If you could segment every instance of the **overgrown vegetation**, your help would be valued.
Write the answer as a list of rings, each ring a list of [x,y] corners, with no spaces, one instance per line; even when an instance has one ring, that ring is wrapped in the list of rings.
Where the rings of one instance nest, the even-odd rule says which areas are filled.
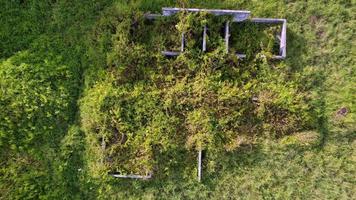
[[[227,18],[210,16],[205,13],[199,14],[181,13],[177,22],[176,35],[185,34],[187,42],[186,51],[176,59],[166,58],[161,55],[161,51],[164,47],[164,41],[157,40],[155,36],[162,39],[166,33],[156,31],[159,27],[163,27],[161,21],[155,21],[152,30],[139,29],[149,23],[143,15],[133,18],[123,17],[113,37],[113,46],[107,57],[107,79],[97,83],[85,96],[82,103],[82,123],[86,133],[95,135],[97,148],[104,151],[97,162],[105,163],[109,166],[108,170],[126,173],[147,174],[153,171],[155,157],[159,157],[161,152],[184,146],[195,155],[194,150],[206,150],[213,152],[218,156],[223,150],[232,151],[242,145],[253,144],[257,138],[269,134],[279,137],[299,131],[312,128],[312,123],[307,93],[293,78],[287,77],[288,73],[284,64],[273,63],[267,58],[272,52],[260,53],[253,59],[241,62],[233,53],[227,53],[220,31]],[[205,24],[210,28],[210,42],[214,37],[215,48],[208,53],[201,52],[202,36],[202,28]],[[154,36],[143,39],[145,34]],[[195,158],[189,162],[194,163]],[[180,41],[179,36],[176,41]]]
[[[271,198],[276,199],[355,199],[355,100],[356,66],[352,50],[355,6],[352,1],[307,2],[261,1],[146,1],[94,1],[80,2],[60,0],[56,1],[4,1],[0,14],[1,25],[0,34],[0,147],[1,151],[0,186],[1,199],[243,199]],[[257,26],[249,23],[232,25],[231,50],[227,52],[224,45],[223,26],[228,17],[214,17],[206,13],[196,14],[181,13],[176,16],[149,21],[143,16],[148,12],[159,12],[161,8],[169,6],[235,9],[251,10],[253,16],[284,18],[288,20],[287,60],[277,62],[270,59],[276,50],[276,27]],[[154,179],[145,181],[120,180],[108,176],[110,172],[145,174],[153,173]],[[184,31],[187,40],[185,52],[176,58],[166,58],[160,52],[166,50],[179,51],[181,35]],[[196,182],[196,153],[204,149],[203,183]],[[207,53],[201,51],[203,25],[208,25]],[[242,60],[237,58],[235,53],[246,53],[248,58]]]

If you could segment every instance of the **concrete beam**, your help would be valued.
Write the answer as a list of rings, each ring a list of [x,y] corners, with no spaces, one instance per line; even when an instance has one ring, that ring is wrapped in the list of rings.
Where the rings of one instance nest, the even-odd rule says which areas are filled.
[[[235,22],[247,20],[251,13],[250,11],[242,10],[231,10],[213,9],[206,9],[188,8],[162,8],[163,14],[164,16],[168,16],[173,15],[179,12],[185,11],[186,12],[205,12],[210,13],[214,15],[220,16],[221,15],[228,15],[233,16],[233,21],[237,21]]]

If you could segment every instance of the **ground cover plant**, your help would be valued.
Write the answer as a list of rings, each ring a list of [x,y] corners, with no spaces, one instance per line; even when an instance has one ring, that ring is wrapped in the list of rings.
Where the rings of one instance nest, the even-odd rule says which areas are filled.
[[[0,199],[264,199],[355,199],[355,62],[353,53],[355,25],[355,2],[347,0],[317,1],[240,1],[236,0],[214,1],[140,1],[109,0],[101,1],[3,1],[0,11],[0,159]],[[229,53],[225,50],[223,25],[230,17],[214,17],[206,13],[194,14],[183,13],[167,18],[145,20],[146,13],[159,13],[161,8],[167,6],[250,10],[253,17],[287,18],[288,22],[287,58],[282,62],[270,59],[278,48],[277,27],[266,27],[248,23],[232,24]],[[109,176],[110,172],[146,174],[154,174],[151,180],[121,180]],[[198,150],[204,150],[202,183],[196,181],[196,158]],[[186,35],[186,49],[179,57],[169,58],[162,55],[161,51],[180,51],[181,33]],[[201,52],[203,25],[208,27],[207,52]],[[234,53],[247,53],[246,59],[239,59]]]
[[[211,32],[209,38],[216,38],[215,47],[207,55],[201,51],[202,37],[202,27],[208,23],[210,29],[220,30],[225,21],[229,21],[228,17],[221,17],[220,21],[206,13],[180,13],[176,29],[177,35],[185,34],[187,43],[185,52],[177,58],[163,57],[159,49],[163,49],[161,40],[156,43],[144,41],[142,35],[146,34],[153,35],[158,28],[140,30],[140,25],[147,21],[142,13],[140,17],[130,18],[124,17],[114,36],[112,51],[108,53],[108,79],[94,86],[83,100],[82,122],[86,133],[96,135],[97,148],[103,148],[104,154],[97,162],[108,163],[109,171],[138,174],[147,174],[152,172],[155,164],[155,157],[160,157],[157,153],[183,146],[194,154],[194,150],[207,150],[212,152],[233,151],[242,145],[251,144],[258,138],[267,133],[279,137],[299,131],[312,129],[310,109],[306,103],[308,95],[296,81],[285,76],[285,65],[278,63],[272,63],[268,57],[273,54],[264,54],[261,50],[254,59],[248,62],[238,60],[235,54],[227,52],[219,31]],[[161,22],[155,21],[155,26],[162,27]],[[241,35],[239,40],[248,40]],[[115,168],[115,165],[123,166]]]
[[[265,24],[260,24],[248,22],[244,23],[236,23],[232,24],[231,31],[232,32],[231,37],[231,47],[232,51],[241,54],[245,54],[248,56],[253,56],[257,53],[263,51],[269,52],[275,55],[279,55],[279,43],[278,38],[281,32],[281,25]]]

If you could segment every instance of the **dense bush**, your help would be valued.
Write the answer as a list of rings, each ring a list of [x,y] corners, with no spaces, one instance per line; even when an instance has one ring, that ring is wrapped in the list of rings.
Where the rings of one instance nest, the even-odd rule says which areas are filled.
[[[67,127],[75,123],[77,108],[76,102],[80,91],[82,74],[87,58],[85,54],[86,44],[86,38],[82,35],[90,30],[97,14],[110,1],[87,1],[85,5],[81,2],[61,1],[16,1],[1,1],[0,18],[2,26],[0,30],[0,111],[0,156],[1,160],[0,183],[1,198],[10,199],[38,198],[53,199],[61,198],[70,199],[80,195],[80,186],[85,185],[79,182],[80,173],[78,169],[82,168],[80,145],[84,141],[80,136],[69,137],[79,131],[67,131]],[[66,141],[61,142],[64,136]],[[69,154],[68,151],[76,151]],[[72,143],[68,147],[67,143]]]
[[[37,198],[41,195],[50,195],[48,190],[53,186],[53,182],[54,176],[47,176],[55,170],[56,162],[54,161],[58,144],[65,133],[68,125],[73,120],[74,114],[75,100],[77,97],[77,86],[78,78],[73,69],[63,65],[63,59],[59,56],[42,56],[36,52],[24,51],[17,54],[0,63],[0,146],[1,152],[0,156],[1,160],[1,190],[4,190],[5,196],[9,195],[18,198],[30,197]],[[13,189],[10,185],[16,185]],[[53,191],[52,195],[56,193]]]
[[[5,58],[10,56],[18,51],[27,49],[33,40],[37,38],[39,34],[42,34],[45,30],[48,23],[48,18],[51,13],[47,11],[51,9],[51,1],[46,0],[42,1],[30,0],[23,1],[19,0],[12,0],[10,1],[2,0],[1,3],[0,21],[1,25],[0,34],[0,58],[5,57]]]
[[[253,144],[258,137],[269,135],[279,137],[301,130],[310,128],[311,119],[306,102],[308,98],[306,93],[299,88],[298,83],[289,78],[284,64],[280,64],[270,61],[271,52],[262,51],[246,60],[240,60],[231,52],[226,52],[224,43],[219,31],[225,18],[218,19],[206,14],[183,14],[172,17],[173,20],[178,18],[175,34],[179,36],[184,32],[187,39],[186,51],[177,58],[164,58],[160,52],[165,49],[165,43],[156,38],[164,38],[164,33],[156,31],[168,20],[158,20],[153,23],[149,22],[140,14],[130,18],[118,17],[124,19],[117,26],[112,41],[112,50],[107,55],[107,79],[98,83],[88,90],[82,102],[82,124],[86,133],[92,140],[97,152],[101,152],[97,162],[103,163],[108,171],[118,171],[122,173],[136,173],[147,174],[153,170],[156,154],[171,148],[184,145],[188,151],[208,149],[213,152],[232,151],[245,144]],[[208,53],[201,52],[201,31],[204,24],[212,27],[209,36],[212,45]],[[143,37],[146,35],[153,35],[153,37]],[[149,25],[151,29],[144,28]]]
[[[37,146],[41,145],[52,138],[56,138],[55,134],[59,132],[64,128],[73,115],[72,111],[73,107],[73,101],[76,95],[76,76],[71,69],[66,66],[61,64],[61,57],[39,57],[35,54],[27,51],[19,53],[1,63],[0,68],[0,102],[2,109],[0,116],[1,148],[9,148],[18,151],[33,149]]]

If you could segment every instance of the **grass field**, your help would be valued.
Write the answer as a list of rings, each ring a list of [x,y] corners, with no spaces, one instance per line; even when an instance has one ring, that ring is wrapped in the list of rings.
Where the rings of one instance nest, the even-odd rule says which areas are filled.
[[[281,0],[225,0],[217,1],[183,0],[179,1],[163,0],[105,0],[69,1],[65,0],[49,1],[14,1],[0,0],[2,6],[0,10],[0,159],[0,199],[356,199],[356,113],[356,41],[355,37],[356,19],[356,2],[352,0],[309,1]],[[253,144],[243,146],[232,152],[221,151],[218,156],[212,152],[207,151],[204,163],[202,183],[196,181],[195,166],[178,162],[195,156],[184,151],[174,153],[177,159],[167,164],[167,154],[158,159],[158,168],[165,173],[155,174],[152,180],[131,180],[115,179],[102,173],[101,166],[90,167],[101,158],[96,157],[97,149],[88,147],[93,143],[85,126],[101,116],[92,110],[106,93],[107,81],[116,80],[118,85],[122,79],[115,79],[110,67],[118,56],[114,44],[119,34],[114,33],[117,27],[124,26],[122,16],[136,17],[134,13],[160,13],[162,7],[183,7],[250,10],[252,17],[286,18],[288,22],[287,37],[287,58],[274,66],[283,66],[283,76],[289,78],[307,93],[305,104],[311,117],[309,129],[276,137],[267,133],[255,139]],[[137,54],[138,59],[144,55]]]

